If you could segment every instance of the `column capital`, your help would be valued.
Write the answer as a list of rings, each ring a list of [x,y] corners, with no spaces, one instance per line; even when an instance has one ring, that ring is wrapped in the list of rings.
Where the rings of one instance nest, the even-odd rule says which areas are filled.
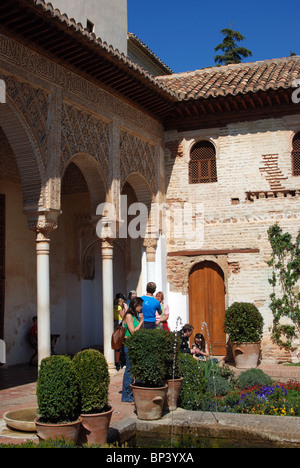
[[[102,259],[108,259],[108,260],[113,258],[113,239],[109,238],[104,238],[106,239],[101,239],[101,243]]]
[[[146,250],[146,254],[147,262],[155,262],[156,257],[157,239],[158,238],[154,238],[148,237],[150,238],[144,238],[143,241],[143,246],[144,246]]]
[[[60,214],[60,210],[46,210],[39,212],[29,212],[25,213],[27,216],[27,220],[29,229],[36,232],[36,237],[37,241],[42,241],[48,239],[50,232],[56,229],[58,224],[58,218]]]
[[[105,239],[101,239],[101,248],[104,249],[113,249],[113,245],[114,239],[110,238],[103,238]]]

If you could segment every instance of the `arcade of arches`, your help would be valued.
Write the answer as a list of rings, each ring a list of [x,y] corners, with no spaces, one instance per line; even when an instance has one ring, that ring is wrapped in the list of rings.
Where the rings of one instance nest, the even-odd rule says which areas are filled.
[[[103,350],[110,366],[114,367],[114,355],[109,343],[113,328],[113,300],[116,293],[135,289],[143,294],[150,272],[155,272],[156,255],[157,240],[99,238],[94,228],[101,217],[96,215],[97,206],[106,202],[113,204],[118,214],[120,195],[126,196],[128,204],[142,202],[150,209],[151,202],[163,196],[162,185],[157,182],[157,168],[161,166],[161,128],[149,119],[139,118],[140,111],[133,111],[134,119],[127,121],[107,109],[102,109],[102,116],[62,100],[60,90],[56,87],[51,96],[43,89],[10,77],[7,81],[8,103],[0,105],[0,228],[1,242],[0,339],[5,339],[8,364],[29,361],[31,353],[27,337],[33,315],[38,315],[38,361],[51,353],[50,333],[60,335],[55,351],[71,354],[85,347],[96,346]],[[129,110],[126,106],[118,110],[126,118]],[[140,129],[132,121],[141,121]],[[115,98],[107,97],[111,104]]]

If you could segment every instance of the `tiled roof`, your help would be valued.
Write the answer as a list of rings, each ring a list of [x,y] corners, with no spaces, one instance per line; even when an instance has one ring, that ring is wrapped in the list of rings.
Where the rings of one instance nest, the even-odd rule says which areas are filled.
[[[130,47],[130,42],[131,42],[137,45],[145,54],[149,56],[151,60],[157,63],[166,73],[167,74],[173,74],[173,72],[156,54],[144,43],[134,34],[128,32],[127,35],[129,45]]]
[[[300,79],[300,56],[293,56],[286,58],[276,59],[250,63],[237,64],[203,69],[190,72],[158,77],[157,80],[178,95],[180,100],[194,100],[204,98],[234,96],[240,94],[255,93],[262,91],[274,90],[291,88],[294,80]]]
[[[293,81],[300,78],[300,56],[295,56],[284,58],[267,60],[258,62],[245,63],[201,69],[194,71],[155,77],[150,74],[143,68],[107,43],[96,37],[94,33],[90,33],[80,24],[69,18],[45,0],[31,0],[33,4],[41,7],[52,16],[86,38],[87,42],[92,42],[110,56],[113,57],[151,83],[174,99],[181,101],[193,100],[217,97],[234,96],[240,94],[255,93],[263,91],[291,88]]]
[[[267,107],[274,115],[274,109],[292,104],[289,98],[294,81],[300,78],[300,56],[202,69],[184,73],[160,76],[155,76],[86,29],[80,24],[69,18],[45,0],[8,0],[0,2],[0,17],[1,33],[14,37],[44,54],[60,64],[73,70],[94,82],[99,83],[163,121],[168,120],[172,126],[178,125],[186,117],[186,125],[190,125],[189,119],[194,112],[198,126],[201,115],[205,116],[205,124],[213,124],[207,117],[208,113],[218,117],[231,111],[248,113],[248,108],[257,112],[261,108],[265,115]],[[293,112],[299,112],[299,106],[293,105]]]
[[[131,60],[117,49],[107,43],[93,33],[89,32],[81,23],[77,22],[72,18],[69,18],[67,14],[61,12],[58,8],[54,8],[52,4],[46,0],[27,0],[33,5],[42,9],[42,11],[51,16],[55,22],[55,20],[61,23],[65,27],[79,36],[80,36],[86,40],[86,44],[92,44],[99,48],[97,49],[104,53],[109,57],[119,62],[120,66],[125,65],[131,71],[138,74],[142,78],[154,85],[159,90],[166,93],[175,100],[177,98],[177,94],[173,92],[170,88],[165,86],[162,82],[156,80],[154,76],[138,64]]]

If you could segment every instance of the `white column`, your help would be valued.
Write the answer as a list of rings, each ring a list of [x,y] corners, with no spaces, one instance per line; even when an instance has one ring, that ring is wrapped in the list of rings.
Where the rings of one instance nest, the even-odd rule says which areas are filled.
[[[50,289],[50,244],[49,233],[57,228],[57,222],[60,211],[54,209],[41,212],[27,212],[29,230],[35,231],[36,235],[37,276],[37,315],[38,321],[37,325],[38,329],[38,363],[40,367],[42,359],[51,356],[51,340]]]
[[[102,239],[102,266],[103,288],[103,328],[104,354],[110,370],[115,369],[114,356],[114,352],[111,347],[111,337],[114,330],[114,312],[113,275],[113,239]]]
[[[36,245],[37,261],[37,306],[38,328],[38,360],[39,366],[43,358],[51,356],[51,344],[50,309],[50,267],[49,263],[50,245],[50,240],[45,238],[40,240],[37,235]]]

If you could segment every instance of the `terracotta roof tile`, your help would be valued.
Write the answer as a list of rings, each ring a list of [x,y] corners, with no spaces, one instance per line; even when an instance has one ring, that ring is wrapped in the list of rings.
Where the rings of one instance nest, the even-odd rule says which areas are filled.
[[[196,99],[240,94],[255,93],[260,91],[275,90],[282,88],[286,89],[291,88],[294,80],[300,78],[300,56],[295,56],[291,57],[250,63],[230,65],[210,68],[166,76],[156,78],[173,92],[176,92],[181,100],[192,100]]]
[[[87,45],[91,43],[117,62],[131,73],[136,75],[138,79],[143,80],[145,85],[150,84],[163,93],[173,101],[183,101],[231,96],[235,96],[239,94],[255,93],[262,91],[292,88],[293,81],[300,78],[300,56],[296,56],[250,63],[245,63],[209,68],[188,72],[155,77],[149,73],[136,63],[93,34],[84,29],[82,25],[69,18],[45,0],[26,0],[30,3],[41,9],[45,14],[51,16],[53,21],[59,21],[64,27],[69,28],[85,39]]]

